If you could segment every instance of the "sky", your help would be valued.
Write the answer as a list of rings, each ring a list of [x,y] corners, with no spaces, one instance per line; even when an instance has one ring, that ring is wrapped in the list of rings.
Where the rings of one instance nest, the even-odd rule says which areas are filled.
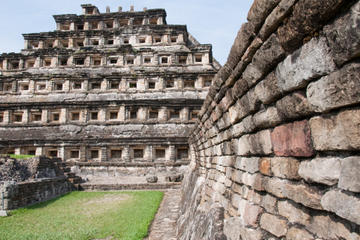
[[[200,43],[213,45],[213,56],[223,65],[226,61],[229,52],[240,26],[246,21],[247,14],[253,1],[249,0],[177,0],[89,0],[11,0],[13,1],[6,0],[1,2],[0,27],[0,53],[9,52],[18,52],[23,48],[24,44],[22,33],[31,33],[53,31],[55,30],[56,25],[52,15],[63,14],[82,14],[81,4],[89,3],[98,7],[101,13],[106,11],[106,6],[110,6],[111,12],[117,11],[118,7],[122,6],[124,11],[129,11],[130,5],[134,5],[136,11],[141,11],[145,6],[149,9],[154,8],[164,8],[167,12],[167,24],[186,24],[188,30]]]

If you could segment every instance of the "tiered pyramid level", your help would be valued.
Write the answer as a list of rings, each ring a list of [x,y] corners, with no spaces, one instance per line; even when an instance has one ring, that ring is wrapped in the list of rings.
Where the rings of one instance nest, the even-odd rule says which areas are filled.
[[[206,95],[212,79],[220,65],[213,59],[211,45],[198,43],[188,32],[185,25],[166,25],[166,11],[162,9],[153,9],[136,12],[132,9],[128,12],[114,12],[100,13],[94,5],[82,5],[83,15],[66,14],[53,16],[58,26],[56,31],[23,35],[25,39],[25,48],[19,53],[0,54],[0,152],[7,153],[45,155],[75,162],[165,162],[187,161],[188,157],[188,148],[187,139]]]

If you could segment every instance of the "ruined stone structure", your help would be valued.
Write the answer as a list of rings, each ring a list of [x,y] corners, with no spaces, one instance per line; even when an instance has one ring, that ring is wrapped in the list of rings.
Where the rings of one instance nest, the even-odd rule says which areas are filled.
[[[1,54],[0,62],[0,152],[7,153],[41,155],[61,158],[66,161],[87,162],[139,163],[146,162],[169,163],[179,162],[188,163],[188,136],[194,124],[213,77],[219,68],[219,64],[213,59],[211,45],[198,43],[184,25],[167,25],[166,20],[166,12],[162,9],[145,9],[139,12],[134,11],[133,7],[127,12],[122,12],[121,8],[116,12],[99,13],[98,9],[90,4],[82,5],[83,15],[54,15],[57,26],[56,31],[23,35],[25,39],[25,48],[19,53]]]
[[[360,234],[360,74],[360,1],[330,0],[255,0],[248,16],[248,22],[241,27],[226,63],[215,77],[199,116],[197,126],[190,138],[191,160],[189,173],[183,182],[181,216],[178,222],[178,239],[183,240],[217,239],[240,240],[283,239],[293,240],[332,239],[360,240]]]

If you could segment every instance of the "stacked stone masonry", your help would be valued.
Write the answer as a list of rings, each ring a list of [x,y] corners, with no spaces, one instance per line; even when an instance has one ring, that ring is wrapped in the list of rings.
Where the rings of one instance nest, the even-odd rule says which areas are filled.
[[[24,34],[25,45],[21,53],[3,53],[0,57],[0,153],[42,155],[60,158],[67,161],[84,162],[143,163],[175,162],[188,163],[188,138],[212,81],[220,66],[212,56],[212,47],[208,44],[201,44],[188,32],[185,25],[167,25],[166,20],[166,12],[162,9],[145,9],[141,11],[123,11],[100,13],[96,7],[90,4],[82,4],[83,15],[70,14],[54,16],[57,26],[56,31],[28,34]]]
[[[215,77],[200,112],[196,127],[190,138],[190,171],[183,182],[181,216],[177,223],[178,239],[225,239],[238,240],[285,239],[293,240],[316,239],[360,239],[360,86],[360,1],[328,0],[255,0],[248,15],[248,22],[242,25],[233,45],[227,61]]]

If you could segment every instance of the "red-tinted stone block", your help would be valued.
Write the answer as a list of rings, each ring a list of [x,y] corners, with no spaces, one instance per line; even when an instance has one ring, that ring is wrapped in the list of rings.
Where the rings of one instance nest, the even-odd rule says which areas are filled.
[[[277,156],[287,156],[308,157],[314,155],[314,150],[312,145],[310,129],[307,120],[303,120],[305,121],[295,122],[277,127],[273,131],[271,134],[271,139],[273,146],[274,151]]]

